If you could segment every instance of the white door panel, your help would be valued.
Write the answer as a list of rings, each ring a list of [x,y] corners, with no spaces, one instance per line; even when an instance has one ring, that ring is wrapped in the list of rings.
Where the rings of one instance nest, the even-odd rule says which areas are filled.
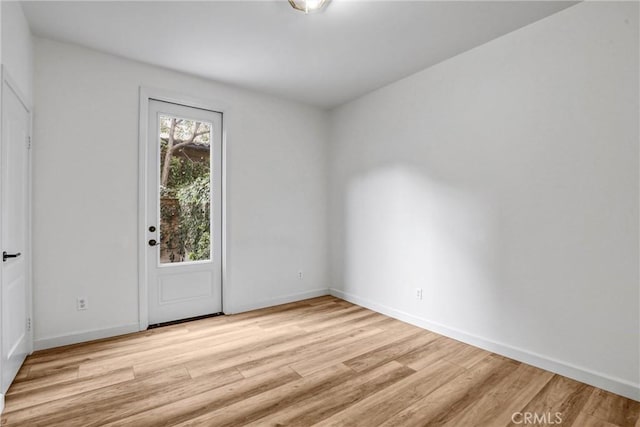
[[[220,113],[150,99],[148,123],[146,195],[146,228],[144,232],[146,251],[145,267],[147,275],[149,325],[215,313],[222,311],[221,285],[221,193],[222,163],[221,159],[222,117]]]
[[[2,358],[1,362],[2,378],[2,393],[6,392],[30,350],[30,333],[27,329],[27,318],[29,314],[28,291],[28,239],[29,209],[28,197],[29,193],[29,160],[28,149],[29,127],[29,112],[3,77],[2,98],[2,158],[1,189],[2,196],[1,213],[1,233],[0,237],[3,254],[1,287],[2,313]]]

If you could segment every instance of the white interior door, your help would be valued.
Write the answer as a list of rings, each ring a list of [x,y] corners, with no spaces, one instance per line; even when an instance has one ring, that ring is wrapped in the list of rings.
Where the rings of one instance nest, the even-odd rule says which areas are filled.
[[[2,394],[6,392],[30,350],[30,332],[27,326],[27,319],[29,315],[28,269],[29,251],[29,151],[29,128],[30,116],[29,111],[4,77],[2,83],[2,123],[1,156],[2,171],[0,176],[2,200],[1,207],[1,233],[0,237],[3,254],[1,279],[2,339],[1,345],[2,351],[1,369],[2,373]]]
[[[146,218],[145,235],[149,325],[222,312],[221,244],[222,114],[206,110],[153,100],[149,100],[147,161]]]

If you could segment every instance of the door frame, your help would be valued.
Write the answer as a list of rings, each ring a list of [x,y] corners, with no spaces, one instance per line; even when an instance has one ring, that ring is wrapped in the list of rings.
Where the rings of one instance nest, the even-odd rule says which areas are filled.
[[[28,113],[28,120],[27,129],[29,141],[29,148],[27,151],[27,181],[26,208],[27,212],[26,225],[25,259],[26,267],[26,315],[28,323],[27,329],[27,354],[33,353],[33,276],[32,261],[33,257],[32,252],[33,248],[32,235],[32,153],[33,141],[32,137],[33,131],[33,115],[31,106],[26,97],[21,91],[15,80],[11,76],[4,65],[0,65],[0,129],[4,118],[2,108],[6,94],[5,87],[8,87],[18,99]],[[2,314],[1,310],[2,306],[2,292],[0,292],[0,346],[2,346]],[[4,145],[6,141],[2,140],[0,131],[0,163],[1,165]],[[4,196],[2,193],[1,173],[0,175],[0,210]],[[0,284],[2,283],[3,268],[0,268]],[[2,402],[2,407],[4,403],[4,396],[0,394]],[[2,221],[2,215],[0,215],[0,221]],[[2,369],[0,359],[0,370]]]
[[[225,313],[225,301],[227,301],[229,277],[228,270],[229,255],[227,246],[229,229],[228,214],[228,200],[227,196],[229,187],[227,168],[229,108],[225,102],[197,98],[161,89],[139,86],[139,105],[138,188],[138,225],[137,229],[138,255],[138,276],[139,330],[146,330],[149,324],[147,268],[146,270],[148,253],[146,240],[147,178],[149,165],[147,164],[148,124],[149,101],[154,100],[217,112],[222,114],[222,123],[221,160],[222,166],[221,197],[222,201],[221,240],[222,249],[221,258],[221,270],[222,283],[221,302],[222,312]]]

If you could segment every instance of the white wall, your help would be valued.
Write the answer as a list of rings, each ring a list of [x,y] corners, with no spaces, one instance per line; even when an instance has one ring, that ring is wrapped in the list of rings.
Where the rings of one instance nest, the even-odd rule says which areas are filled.
[[[638,231],[638,140],[638,3],[581,3],[342,106],[332,112],[329,162],[332,293],[477,345],[640,399]],[[424,300],[416,300],[415,288],[423,288]]]
[[[1,62],[16,83],[22,93],[30,103],[32,101],[33,73],[33,43],[29,26],[23,13],[21,3],[14,1],[1,1],[0,6],[2,11],[1,15]]]
[[[319,109],[258,94],[58,42],[36,38],[35,109],[34,136],[35,344],[38,348],[136,329],[138,321],[137,245],[138,113],[138,86],[159,88],[198,98],[220,101],[229,106],[228,163],[229,255],[226,312],[233,312],[327,293],[326,264],[326,145],[327,113]],[[76,311],[76,296],[88,296],[88,311]],[[304,281],[297,278],[298,269],[304,270]]]

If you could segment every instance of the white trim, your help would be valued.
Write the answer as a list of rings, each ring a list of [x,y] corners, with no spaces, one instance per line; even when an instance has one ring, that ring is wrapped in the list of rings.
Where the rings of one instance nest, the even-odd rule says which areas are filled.
[[[229,200],[228,196],[229,192],[228,169],[228,154],[229,146],[227,140],[230,114],[226,108],[222,120],[222,145],[221,149],[222,173],[222,178],[221,182],[222,188],[221,194],[222,200],[221,236],[222,240],[221,262],[222,274],[221,278],[222,282],[222,302],[221,309],[224,314],[225,310],[225,301],[231,301],[231,293],[230,295],[231,284],[228,266],[230,254],[228,235],[228,230],[230,230],[230,217],[228,214],[229,204]]]
[[[27,155],[28,169],[27,198],[28,202],[27,211],[28,214],[26,236],[28,248],[27,253],[27,298],[28,302],[27,311],[27,315],[30,320],[29,324],[30,328],[28,332],[29,339],[27,345],[27,353],[31,355],[34,350],[33,346],[34,328],[35,319],[34,321],[33,301],[34,297],[33,284],[33,250],[34,248],[33,239],[33,151],[34,144],[33,137],[33,112],[29,109],[29,149]]]
[[[222,301],[223,313],[230,286],[227,264],[229,259],[227,242],[229,237],[227,207],[229,181],[227,172],[228,132],[230,113],[230,107],[226,102],[217,100],[209,100],[185,95],[161,89],[139,86],[139,111],[138,188],[138,282],[138,298],[139,314],[138,331],[146,330],[148,326],[148,295],[146,267],[146,256],[147,256],[145,235],[146,223],[145,213],[147,204],[146,195],[147,151],[148,121],[148,113],[149,103],[151,99],[222,113],[222,243],[222,260],[221,264],[222,276]]]
[[[4,394],[0,393],[0,415],[3,412],[5,404],[5,399]]]
[[[264,299],[255,303],[240,305],[236,307],[230,307],[228,314],[235,314],[248,311],[284,304],[327,295],[331,294],[330,293],[328,288],[317,289],[294,294],[290,294]]]
[[[83,343],[89,341],[106,338],[116,337],[115,336],[138,332],[138,323],[132,323],[130,324],[101,329],[79,331],[68,334],[38,339],[34,340],[34,346],[35,350],[40,350],[58,347],[72,344]]]
[[[582,367],[523,349],[475,335],[431,321],[349,293],[334,288],[330,288],[331,295],[408,323],[498,354],[536,367],[550,371],[640,402],[640,384],[636,384]]]
[[[29,102],[27,98],[21,91],[18,84],[16,82],[11,76],[4,65],[0,65],[2,76],[3,81],[6,81],[13,91],[25,108],[31,114],[32,109]]]
[[[145,88],[140,87],[139,110],[140,114],[139,119],[138,179],[138,226],[137,230],[138,252],[138,283],[139,331],[147,329],[148,325],[148,299],[146,265],[146,255],[145,246],[140,243],[140,236],[144,234],[146,226],[144,214],[147,206],[145,177],[147,169],[147,150],[148,116],[149,102],[150,96]]]

